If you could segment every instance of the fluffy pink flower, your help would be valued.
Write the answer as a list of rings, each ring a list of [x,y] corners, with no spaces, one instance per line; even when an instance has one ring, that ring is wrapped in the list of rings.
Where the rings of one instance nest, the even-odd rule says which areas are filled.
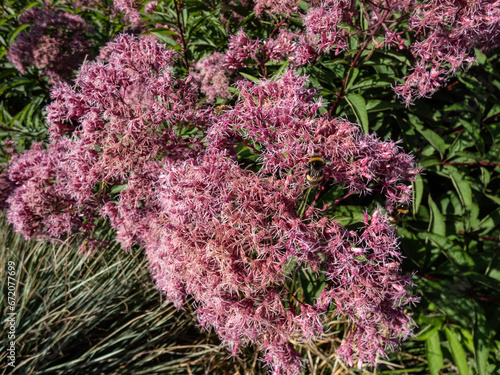
[[[304,177],[304,166],[311,155],[319,154],[329,161],[325,169],[329,178],[338,183],[345,183],[350,192],[368,192],[379,190],[386,195],[388,207],[394,202],[409,201],[412,189],[403,181],[411,181],[418,171],[412,157],[402,152],[394,142],[378,140],[375,135],[363,135],[358,126],[340,118],[333,118],[327,115],[320,116],[316,113],[323,104],[315,99],[315,91],[305,88],[306,78],[295,75],[290,71],[277,81],[267,81],[259,85],[248,82],[242,83],[239,103],[222,115],[210,130],[209,137],[215,148],[224,143],[231,149],[234,143],[248,145],[255,150],[259,150],[262,173],[274,174],[278,173],[293,174],[298,181]]]
[[[416,31],[419,40],[410,47],[416,61],[415,70],[405,78],[405,83],[396,87],[395,91],[409,104],[417,98],[430,96],[447,81],[449,76],[454,75],[457,69],[466,69],[476,60],[470,55],[474,48],[488,50],[500,44],[500,2],[493,0],[467,1],[451,0],[444,1],[437,0],[432,0],[417,5],[411,19],[411,28]]]
[[[293,33],[285,29],[281,29],[277,37],[268,39],[262,43],[262,55],[269,60],[275,61],[286,60],[290,61],[291,66],[296,67],[302,66],[310,62],[318,56],[316,48],[309,44],[305,35],[298,32]]]
[[[213,102],[217,98],[230,98],[231,94],[229,90],[230,81],[228,68],[224,67],[225,55],[215,51],[214,53],[196,63],[196,68],[200,72],[192,75],[197,81],[201,82],[201,90],[207,97],[207,102]]]
[[[124,15],[124,22],[128,23],[128,27],[130,27],[134,29],[141,28],[143,25],[140,14],[139,9],[142,4],[143,0],[113,0],[113,6],[115,15],[122,14]]]
[[[289,73],[276,82],[240,85],[241,99],[231,108],[219,115],[209,131],[208,144],[213,150],[204,156],[182,162],[165,161],[163,172],[155,186],[157,200],[153,215],[144,220],[145,246],[153,276],[158,286],[178,308],[189,295],[194,298],[198,319],[202,327],[214,330],[235,355],[241,345],[257,344],[274,374],[299,374],[301,366],[300,358],[289,343],[291,339],[314,340],[323,333],[323,314],[334,305],[338,315],[347,317],[356,327],[339,352],[348,361],[374,362],[377,357],[411,334],[413,323],[401,307],[414,301],[407,291],[411,284],[410,278],[401,275],[399,265],[401,260],[395,231],[387,215],[380,210],[365,215],[364,226],[358,231],[349,231],[318,208],[311,208],[307,216],[297,217],[297,205],[304,187],[304,165],[311,154],[318,153],[332,161],[325,170],[327,183],[344,184],[352,192],[370,192],[377,189],[391,202],[409,201],[411,186],[407,184],[418,171],[411,157],[401,152],[394,143],[363,135],[358,127],[343,120],[317,114],[321,103],[313,100],[315,92],[304,88],[306,79]],[[289,306],[290,292],[285,281],[301,270],[320,275],[327,281],[320,297],[311,302],[298,301],[299,313]],[[256,163],[263,167],[259,173],[240,168],[230,156],[236,144],[252,148],[261,156]],[[230,152],[227,156],[220,152],[222,145]]]
[[[157,1],[149,1],[144,7],[144,9],[145,13],[152,14],[153,14],[156,9],[157,9],[158,3]]]
[[[293,175],[281,179],[273,175],[264,178],[261,174],[242,169],[227,157],[214,151],[211,155],[181,163],[166,163],[155,190],[158,198],[156,216],[151,215],[147,222],[145,246],[152,274],[158,287],[179,308],[188,296],[194,298],[197,317],[202,327],[214,330],[235,356],[242,345],[255,344],[265,353],[265,360],[275,374],[299,374],[302,362],[288,340],[316,340],[323,332],[323,314],[333,305],[338,315],[349,318],[356,328],[338,352],[351,364],[355,358],[372,364],[377,356],[394,347],[411,333],[413,322],[403,311],[403,306],[414,301],[407,291],[412,279],[401,275],[399,267],[401,259],[395,230],[386,215],[376,210],[371,217],[366,213],[363,227],[359,232],[349,231],[333,220],[325,217],[316,208],[311,220],[304,220],[296,215],[297,207],[303,187]],[[298,301],[299,311],[291,307],[287,279],[301,271],[323,276],[326,284],[319,297],[312,302]]]
[[[27,238],[34,237],[38,239],[47,239],[56,238],[65,239],[69,235],[78,231],[87,232],[93,228],[94,211],[92,206],[80,207],[67,190],[68,173],[69,171],[67,166],[68,150],[72,143],[66,139],[52,144],[45,150],[39,142],[29,150],[12,160],[9,167],[9,180],[17,186],[7,201],[9,206],[7,218],[13,225],[15,230]]]
[[[266,40],[263,44],[267,54],[269,60],[274,61],[279,61],[286,58],[288,56],[294,54],[297,48],[297,34],[287,30],[281,29],[277,37]]]
[[[64,84],[55,87],[52,92],[54,100],[48,107],[49,130],[53,139],[58,139],[69,133],[74,134],[68,157],[72,170],[68,184],[71,195],[78,203],[95,202],[104,204],[102,212],[109,217],[113,226],[118,232],[118,238],[127,247],[142,240],[142,231],[139,218],[148,215],[147,201],[157,177],[157,162],[161,160],[184,160],[198,154],[203,148],[201,140],[206,121],[206,111],[196,109],[197,102],[196,87],[188,83],[175,79],[170,68],[173,62],[174,52],[167,49],[150,35],[139,38],[123,35],[103,49],[97,62],[90,63],[82,67],[74,87]],[[118,202],[112,202],[113,188],[120,189]],[[189,133],[185,133],[185,127],[191,127]],[[102,186],[96,192],[96,186]]]
[[[166,164],[158,186],[158,198],[161,209],[151,225],[150,236],[146,243],[146,251],[154,278],[158,286],[176,306],[180,306],[188,294],[195,299],[197,316],[201,326],[207,329],[213,328],[225,344],[236,354],[240,345],[255,343],[264,351],[274,353],[268,363],[280,370],[290,369],[290,374],[296,374],[300,368],[300,359],[285,339],[299,333],[301,327],[297,324],[295,312],[284,304],[288,294],[283,288],[289,272],[286,268],[291,256],[296,252],[294,243],[300,242],[305,246],[312,245],[317,241],[308,234],[306,228],[295,215],[296,203],[301,190],[293,186],[290,179],[260,178],[257,174],[243,169],[223,155],[215,154],[196,160],[190,160],[181,164]],[[288,355],[290,350],[296,354]]]
[[[366,215],[358,230],[348,230],[331,217],[336,205],[299,210],[306,184],[305,166],[310,155],[319,154],[327,161],[323,185],[345,189],[348,194],[368,194],[376,191],[386,199],[388,206],[411,199],[411,181],[418,171],[411,156],[403,153],[394,142],[363,134],[357,125],[318,112],[322,104],[315,90],[305,88],[307,79],[288,72],[277,81],[240,82],[240,97],[234,105],[216,116],[198,103],[195,86],[172,76],[173,53],[151,37],[122,36],[102,50],[98,61],[82,66],[74,87],[63,83],[52,91],[54,102],[47,108],[52,142],[46,151],[40,145],[13,160],[8,177],[18,186],[9,199],[9,219],[25,236],[63,237],[81,228],[90,232],[96,211],[109,220],[123,246],[129,247],[135,244],[144,247],[156,285],[179,308],[189,297],[194,303],[200,326],[215,331],[235,356],[242,345],[257,344],[273,374],[299,375],[301,358],[291,345],[291,340],[315,340],[323,334],[324,313],[331,311],[348,319],[355,328],[338,351],[348,361],[371,362],[411,333],[413,321],[404,313],[404,306],[414,301],[408,291],[412,281],[400,273],[401,257],[395,230],[386,214],[380,208]],[[316,278],[318,298],[297,296],[290,281],[302,272]],[[243,147],[249,147],[257,157],[254,171],[240,167],[236,155]],[[256,53],[245,49],[253,43],[240,35],[234,41],[239,57]]]
[[[86,38],[85,34],[94,31],[81,17],[68,13],[33,7],[25,12],[20,19],[20,24],[30,24],[29,30],[21,32],[9,49],[7,57],[21,73],[26,73],[26,65],[33,65],[40,70],[54,82],[60,80],[69,80],[72,72],[82,63],[85,57],[92,54],[92,43]]]
[[[347,32],[339,27],[339,22],[347,22],[349,13],[351,0],[330,0],[320,6],[309,9],[304,18],[306,29],[306,35],[310,43],[317,48],[317,53],[321,54],[329,51],[330,49],[335,48],[339,51],[347,48],[346,36]]]
[[[228,45],[228,50],[225,57],[225,65],[230,69],[236,70],[242,67],[246,67],[245,60],[252,59],[256,59],[256,55],[258,50],[259,42],[258,40],[253,40],[247,37],[243,30],[240,30],[237,34],[230,37],[230,41]]]
[[[255,4],[254,8],[257,14],[259,14],[266,11],[272,14],[276,14],[283,13],[287,15],[297,12],[300,0],[255,0]]]

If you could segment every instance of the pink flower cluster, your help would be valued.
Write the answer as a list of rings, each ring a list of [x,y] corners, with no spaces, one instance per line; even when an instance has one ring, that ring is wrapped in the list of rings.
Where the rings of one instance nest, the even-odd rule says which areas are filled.
[[[200,137],[206,125],[206,112],[195,109],[198,99],[195,85],[173,78],[171,68],[174,52],[159,44],[153,36],[144,36],[139,39],[124,34],[114,42],[110,43],[102,50],[97,62],[82,66],[74,88],[62,83],[52,91],[53,102],[48,108],[49,131],[53,139],[58,139],[70,131],[74,135],[69,156],[72,172],[68,187],[72,195],[79,203],[101,201],[114,187],[127,184],[118,203],[107,202],[105,212],[113,212],[112,207],[120,212],[120,216],[111,215],[112,222],[119,233],[119,239],[128,246],[132,244],[137,234],[121,229],[135,215],[139,201],[124,199],[135,180],[140,178],[160,160],[183,160],[196,155],[203,149]],[[148,189],[149,183],[144,184],[138,183],[137,187]],[[100,184],[104,187],[96,193],[95,187]]]
[[[384,46],[377,37],[384,37],[386,46],[393,46],[400,50],[409,48],[415,59],[412,73],[403,78],[404,82],[393,89],[408,104],[421,97],[429,97],[440,87],[459,69],[466,69],[476,60],[470,54],[476,48],[484,51],[498,46],[500,41],[500,3],[495,0],[468,1],[450,0],[434,0],[419,2],[414,0],[396,1],[362,1],[362,9],[356,9],[350,0],[336,0],[310,1],[307,8],[299,7],[299,2],[294,0],[257,0],[254,8],[257,14],[262,16],[264,12],[285,17],[277,25],[267,40],[250,39],[242,29],[231,38],[226,53],[224,65],[233,71],[252,65],[259,67],[259,73],[266,78],[266,62],[289,60],[293,68],[312,63],[323,54],[334,51],[336,55],[346,49],[348,37],[364,36],[365,40],[362,48],[367,48],[367,42],[377,49]],[[293,14],[302,16],[304,25],[291,27],[289,19]],[[404,39],[409,30],[415,33],[416,41],[412,43]],[[411,13],[410,29],[405,26],[403,14]],[[358,22],[362,16],[368,24],[363,29]],[[204,86],[204,92],[222,90],[210,89],[207,81]]]
[[[312,242],[307,229],[294,214],[300,192],[292,183],[291,179],[262,179],[259,175],[243,169],[236,163],[223,155],[215,153],[179,164],[166,164],[160,182],[157,193],[161,209],[151,229],[152,236],[146,242],[146,250],[154,278],[158,286],[179,308],[188,295],[194,297],[197,308],[196,312],[201,326],[207,329],[213,328],[235,356],[240,346],[255,343],[265,352],[290,351],[294,353],[292,362],[280,357],[267,362],[280,370],[288,369],[289,373],[297,373],[300,368],[300,360],[286,339],[299,334],[301,328],[293,310],[285,306],[284,298],[287,294],[284,289],[289,272],[287,266],[290,260],[290,255],[298,244]],[[313,318],[302,325],[309,331],[315,331],[315,322]]]
[[[416,5],[411,20],[410,27],[416,32],[418,40],[410,48],[415,58],[415,67],[413,72],[405,78],[405,84],[395,87],[395,91],[409,104],[417,98],[430,96],[447,81],[449,76],[454,75],[457,69],[467,69],[476,60],[470,55],[474,48],[482,50],[488,50],[499,45],[500,41],[500,2],[493,0],[465,1],[452,0],[432,0]]]
[[[259,14],[266,11],[272,14],[276,14],[283,13],[289,15],[298,11],[299,7],[300,0],[255,0],[255,4],[254,8],[257,14]]]
[[[84,35],[93,31],[92,27],[88,26],[81,17],[73,14],[47,9],[40,9],[35,7],[26,11],[20,18],[20,24],[30,24],[29,30],[21,32],[17,37],[15,42],[9,48],[7,57],[21,73],[26,73],[26,65],[34,65],[53,82],[61,80],[69,80],[74,69],[78,68],[85,58],[92,55],[92,42]]]
[[[349,19],[349,11],[351,4],[351,0],[325,0],[318,6],[310,8],[304,17],[304,21],[306,29],[306,36],[312,46],[314,46],[318,54],[327,53],[331,48],[336,48],[337,53],[347,47],[347,43],[346,38],[347,34],[346,30],[339,27],[340,22],[348,23]]]
[[[305,88],[307,78],[298,76],[289,71],[278,81],[266,81],[259,85],[246,81],[240,83],[240,100],[238,105],[222,114],[209,131],[209,138],[216,149],[224,144],[228,147],[236,140],[256,150],[261,150],[260,157],[262,172],[272,174],[293,173],[303,185],[304,166],[311,155],[320,154],[329,161],[324,171],[338,183],[344,183],[350,192],[360,192],[367,193],[377,190],[386,195],[389,208],[395,203],[409,202],[412,188],[403,182],[412,180],[418,172],[411,156],[402,152],[395,142],[378,140],[375,135],[363,135],[358,126],[340,118],[335,118],[325,115],[317,117],[317,112],[323,104],[317,97],[316,92]]]
[[[195,67],[200,73],[193,73],[193,78],[200,82],[201,82],[201,92],[205,94],[208,102],[214,102],[216,98],[230,98],[231,94],[229,90],[230,80],[229,76],[231,71],[224,65],[226,55],[216,52],[197,62]]]
[[[67,190],[67,180],[71,178],[67,163],[68,155],[68,149],[72,143],[68,140],[64,139],[58,142],[51,143],[47,149],[43,149],[41,143],[34,144],[32,148],[21,155],[13,158],[10,164],[8,172],[8,184],[14,184],[14,190],[7,200],[9,207],[7,219],[13,224],[15,230],[20,233],[26,238],[35,237],[42,240],[55,238],[64,239],[78,230],[85,234],[92,231],[95,217],[95,206],[89,204],[85,206],[78,205],[76,201]]]
[[[113,12],[115,16],[119,15],[123,15],[128,28],[134,29],[138,29],[142,28],[143,24],[139,10],[144,0],[113,0]],[[155,8],[158,2],[151,2],[154,4],[146,4],[147,13],[151,12],[153,7]]]
[[[263,68],[266,61],[279,61],[288,59],[294,67],[305,65],[317,56],[316,50],[306,42],[304,36],[299,33],[292,33],[282,28],[276,38],[271,38],[265,41],[254,40],[248,37],[242,29],[236,35],[232,35],[225,54],[215,52],[196,64],[196,69],[200,72],[192,74],[194,78],[201,83],[201,91],[208,96],[208,102],[212,102],[217,98],[231,98],[228,88],[231,76],[236,71],[249,65],[258,65]]]
[[[62,83],[52,91],[53,103],[47,108],[52,141],[45,150],[40,144],[12,161],[7,179],[16,185],[9,199],[8,219],[26,236],[62,238],[80,229],[91,231],[98,215],[109,220],[124,248],[137,244],[145,249],[153,278],[161,291],[179,308],[192,297],[201,328],[213,329],[236,356],[243,345],[257,344],[273,374],[297,375],[301,370],[301,359],[289,341],[313,341],[322,336],[327,311],[347,318],[354,327],[337,352],[348,362],[371,362],[411,334],[413,323],[403,308],[415,300],[408,291],[412,281],[400,273],[401,260],[396,232],[384,210],[378,209],[366,215],[360,230],[347,230],[331,217],[336,204],[321,208],[313,205],[299,214],[307,184],[304,177],[307,158],[316,153],[327,159],[324,185],[345,189],[347,194],[376,193],[387,199],[387,206],[411,199],[411,181],[418,171],[411,157],[400,150],[394,142],[363,134],[355,124],[320,113],[322,103],[316,92],[306,88],[307,78],[288,72],[278,80],[259,83],[239,82],[240,96],[235,105],[215,115],[211,109],[200,105],[195,85],[172,77],[173,53],[148,35],[138,38],[122,35],[102,51],[98,61],[82,66],[74,87]],[[303,272],[322,285],[309,299],[298,296],[291,281]],[[240,165],[236,153],[244,146],[257,156],[255,172]]]

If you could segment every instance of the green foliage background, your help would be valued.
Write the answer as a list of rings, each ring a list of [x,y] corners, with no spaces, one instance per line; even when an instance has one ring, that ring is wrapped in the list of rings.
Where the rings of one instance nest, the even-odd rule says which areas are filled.
[[[415,290],[422,300],[412,311],[418,324],[417,336],[404,344],[401,352],[395,353],[378,368],[377,373],[430,373],[491,374],[500,373],[500,209],[500,66],[499,51],[475,52],[477,63],[466,72],[458,73],[430,99],[420,100],[408,108],[398,102],[391,86],[407,74],[413,61],[409,52],[379,49],[359,51],[363,36],[354,36],[347,53],[324,55],[314,63],[297,71],[310,76],[311,86],[316,86],[331,109],[343,85],[344,89],[333,113],[359,123],[365,132],[375,132],[382,138],[400,139],[402,148],[413,153],[422,167],[422,173],[414,184],[414,204],[408,217],[398,224],[405,272],[414,274]],[[89,258],[78,256],[73,242],[60,246],[23,241],[2,222],[0,229],[1,280],[4,284],[6,260],[16,258],[20,317],[17,329],[23,368],[33,368],[35,373],[63,373],[78,369],[87,373],[127,373],[131,368],[136,373],[245,373],[263,371],[250,348],[247,357],[236,361],[226,360],[213,335],[198,336],[189,312],[176,313],[171,306],[160,303],[161,298],[150,283],[144,262],[138,254],[121,254],[115,245]],[[250,11],[239,5],[189,0],[184,2],[178,15],[175,1],[164,1],[153,15],[143,14],[150,32],[179,52],[177,75],[186,75],[194,62],[215,51],[224,52],[230,35],[243,27],[250,37],[269,38],[279,18],[266,16],[258,18]],[[22,76],[5,57],[8,47],[25,27],[17,22],[23,10],[42,3],[8,0],[3,3],[0,25],[0,144],[4,166],[11,157],[4,151],[4,140],[13,140],[19,151],[28,148],[34,141],[47,139],[44,106],[49,102],[49,82],[34,67]],[[97,49],[126,28],[122,18],[111,18],[104,1],[98,10],[77,9],[70,4],[53,2],[52,6],[80,15],[97,29],[92,37]],[[362,211],[375,207],[377,199],[355,196],[344,200],[336,207],[335,216],[345,225],[360,222]],[[320,344],[317,348],[303,347],[310,373],[333,373],[335,358],[326,356],[329,349]],[[288,67],[288,62],[266,64],[265,68],[251,64],[237,74],[252,80],[277,77]],[[1,322],[5,325],[6,289],[5,284],[0,298]],[[232,11],[241,13],[240,21],[230,16],[222,24],[219,17]],[[322,199],[327,203],[340,197],[332,189]],[[91,342],[75,356],[68,353],[86,341]],[[5,341],[2,337],[0,360],[5,364]],[[324,365],[314,368],[314,358],[320,358]],[[174,36],[180,32],[185,36],[183,42]],[[169,25],[171,29],[157,28],[157,24]],[[353,369],[343,369],[344,373],[359,372]],[[109,333],[102,329],[110,323]]]

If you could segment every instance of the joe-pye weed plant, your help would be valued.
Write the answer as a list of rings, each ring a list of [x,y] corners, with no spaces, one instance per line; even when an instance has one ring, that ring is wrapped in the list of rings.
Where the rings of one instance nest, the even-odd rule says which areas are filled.
[[[450,256],[450,249],[467,252],[461,238],[448,237],[443,211],[454,205],[453,216],[464,215],[454,232],[482,240],[499,219],[490,210],[474,214],[472,194],[460,166],[495,167],[495,126],[474,129],[467,114],[461,120],[463,130],[446,124],[457,138],[443,139],[425,123],[435,123],[454,108],[435,109],[434,118],[410,107],[420,99],[437,93],[461,68],[472,69],[474,47],[480,60],[498,44],[498,2],[402,1],[255,2],[223,4],[174,1],[114,5],[129,21],[129,34],[122,34],[81,66],[73,82],[62,80],[51,88],[52,103],[47,107],[49,143],[37,144],[23,154],[13,156],[2,178],[9,222],[26,237],[65,239],[77,233],[86,238],[82,250],[97,251],[104,246],[98,229],[106,221],[116,232],[116,239],[127,249],[138,247],[144,249],[155,284],[180,309],[191,300],[200,326],[215,331],[234,356],[244,345],[255,344],[272,373],[300,373],[301,359],[291,343],[314,342],[323,336],[329,319],[336,315],[349,322],[336,353],[350,366],[375,363],[410,335],[415,325],[408,309],[418,299],[410,293],[411,276],[402,274],[396,212],[412,212],[416,224],[401,231],[410,242],[410,256],[420,272],[430,280],[441,255],[457,263],[455,271],[469,267],[488,278],[491,269]],[[434,172],[447,179],[451,198],[437,206],[430,191],[425,207],[422,202],[425,182]],[[307,162],[315,154],[324,160],[323,177],[318,187],[307,184]],[[496,110],[491,94],[480,103],[483,123],[494,123]],[[427,340],[429,352],[436,353],[439,347],[438,324]],[[461,373],[465,369],[458,343],[450,348]],[[413,148],[426,171],[423,178],[414,156],[404,152],[401,145]],[[483,371],[484,353],[472,346],[479,372]],[[482,179],[484,196],[497,202],[486,186],[496,179]],[[439,355],[429,361],[432,373],[441,367]],[[446,336],[451,344],[457,332],[447,326]],[[483,330],[476,331],[474,340],[487,340]]]

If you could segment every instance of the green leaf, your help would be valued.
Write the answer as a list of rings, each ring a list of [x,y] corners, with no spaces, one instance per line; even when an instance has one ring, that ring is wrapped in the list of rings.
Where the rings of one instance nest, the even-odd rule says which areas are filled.
[[[112,188],[110,192],[110,194],[114,194],[119,193],[127,186],[127,184],[123,184],[121,185],[117,185]]]
[[[471,330],[463,328],[461,328],[460,331],[463,340],[462,344],[465,345],[466,349],[472,353],[474,353],[473,335]]]
[[[346,87],[346,92],[348,92],[351,87],[354,83],[359,74],[359,69],[357,68],[352,68],[350,69],[349,69],[347,82]]]
[[[457,265],[462,266],[468,266],[466,267],[474,266],[474,262],[470,255],[469,255],[459,246],[454,244],[451,236],[447,236],[447,237],[425,231],[418,232],[418,237],[424,239],[430,240],[433,244],[437,246],[442,253],[451,261]],[[450,264],[445,262],[444,266],[448,266]]]
[[[426,341],[426,350],[429,369],[432,375],[438,375],[440,370],[444,364],[443,360],[443,356],[440,344],[439,333],[438,331],[435,331],[434,334],[429,337]]]
[[[422,125],[415,125],[415,129],[433,146],[440,154],[441,158],[442,159],[447,147],[445,142],[443,140],[438,134],[431,130],[423,127]]]
[[[10,33],[9,34],[8,38],[9,44],[15,43],[14,42],[14,41],[18,34],[30,26],[29,24],[24,24],[14,30]]]
[[[429,324],[420,331],[417,335],[416,340],[419,341],[425,341],[427,340],[437,332],[439,331],[439,326],[431,324]]]
[[[467,375],[469,374],[466,356],[465,352],[458,338],[458,332],[447,327],[445,327],[445,333],[450,346],[453,359],[454,363],[457,367],[460,375]]]
[[[461,117],[460,122],[464,127],[471,137],[472,137],[477,148],[482,155],[485,151],[485,147],[483,138],[482,138],[480,133],[481,127],[471,123],[462,118]]]
[[[478,63],[482,65],[486,63],[487,61],[487,56],[482,52],[478,49],[475,49],[475,57]]]
[[[421,166],[425,169],[433,166],[440,165],[440,160],[437,158],[433,156],[431,157],[425,157],[420,160],[420,162]]]
[[[479,225],[479,229],[481,229],[481,234],[486,234],[498,227],[500,227],[500,211],[498,210],[494,210],[489,214],[482,219]]]
[[[181,46],[172,38],[167,35],[167,34],[171,34],[171,31],[167,32],[162,32],[164,31],[160,32],[151,32],[151,34],[156,36],[159,39],[165,43],[171,46],[171,48],[178,50],[182,49],[181,48]]]
[[[488,337],[486,325],[486,318],[482,309],[476,303],[475,308],[475,319],[473,336],[474,344],[474,351],[476,363],[479,375],[487,375],[487,367],[489,350],[488,343],[489,340]]]
[[[472,201],[472,194],[469,182],[465,180],[460,172],[454,168],[447,168],[450,166],[445,166],[449,173],[449,177],[450,177],[455,188],[459,195],[462,204],[467,211],[471,211]]]
[[[346,100],[353,110],[356,116],[358,123],[362,126],[364,133],[368,133],[369,127],[368,116],[366,108],[366,103],[362,96],[356,94],[350,93],[345,96]]]
[[[497,204],[500,205],[500,197],[494,195],[488,194],[485,193],[484,195],[488,198],[490,199]]]
[[[260,83],[261,81],[261,80],[249,74],[241,72],[239,72],[239,74],[251,81],[256,83]]]
[[[370,77],[366,78],[359,81],[351,86],[351,90],[362,88],[386,87],[392,85],[390,84],[394,84],[394,78],[385,76],[381,76],[383,77],[376,75],[378,76]],[[399,104],[400,108],[401,107],[403,106]],[[392,103],[393,105],[398,103]]]
[[[445,223],[444,218],[439,209],[432,199],[431,195],[429,193],[428,198],[428,202],[429,206],[432,216],[431,215],[432,229],[432,233],[445,237],[446,235],[446,227]]]
[[[423,194],[423,187],[424,187],[421,174],[418,174],[413,182],[412,181],[413,187],[413,214],[416,215],[420,206],[422,200]]]
[[[282,63],[281,64],[277,71],[273,74],[273,77],[278,77],[282,76],[284,72],[288,69],[290,63],[289,60],[287,60]]]

